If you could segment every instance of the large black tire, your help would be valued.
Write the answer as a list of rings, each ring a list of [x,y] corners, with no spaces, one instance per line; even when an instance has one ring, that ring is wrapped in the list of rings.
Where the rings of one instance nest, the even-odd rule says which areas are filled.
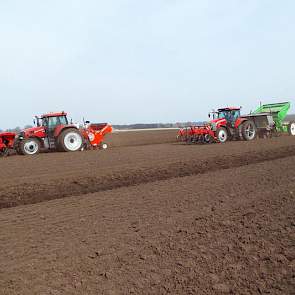
[[[242,125],[242,131],[241,129],[243,139],[247,141],[250,141],[255,139],[257,135],[257,129],[255,123],[251,120],[246,120]]]
[[[295,121],[291,122],[290,122],[288,126],[288,132],[290,136],[295,136]]]
[[[26,138],[28,139],[21,140],[19,143],[17,150],[18,153],[22,155],[35,155],[39,153],[41,148],[41,146],[40,141],[36,138]]]
[[[216,136],[218,140],[220,143],[224,143],[228,140],[229,136],[227,129],[223,127],[219,128],[218,128],[216,132]]]
[[[59,136],[57,140],[57,144],[58,150],[65,152],[71,152],[80,151],[83,147],[83,139],[81,134],[78,129],[72,128],[68,128],[70,129],[65,129]]]

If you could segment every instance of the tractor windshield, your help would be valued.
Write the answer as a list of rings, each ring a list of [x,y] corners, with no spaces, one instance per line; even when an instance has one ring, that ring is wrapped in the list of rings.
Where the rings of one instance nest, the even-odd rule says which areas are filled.
[[[236,119],[240,117],[240,111],[238,110],[226,110],[218,112],[218,117],[219,119],[223,119],[223,118],[227,120],[228,121],[236,121]]]
[[[53,129],[57,126],[62,125],[66,125],[68,124],[67,117],[65,116],[58,116],[56,117],[46,117],[42,119],[42,125],[49,128],[49,129]]]

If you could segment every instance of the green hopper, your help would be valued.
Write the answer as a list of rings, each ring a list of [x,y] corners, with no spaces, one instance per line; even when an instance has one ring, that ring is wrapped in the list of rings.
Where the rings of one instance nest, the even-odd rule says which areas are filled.
[[[295,121],[286,122],[285,120],[289,110],[290,110],[291,104],[290,102],[283,102],[279,103],[263,104],[256,110],[247,116],[251,117],[255,122],[256,128],[262,132],[259,133],[264,133],[265,131],[273,133],[274,132],[284,132],[294,136],[295,134]]]

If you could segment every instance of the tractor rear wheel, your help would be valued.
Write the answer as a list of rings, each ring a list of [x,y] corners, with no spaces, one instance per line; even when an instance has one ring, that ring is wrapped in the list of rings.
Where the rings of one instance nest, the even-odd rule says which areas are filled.
[[[73,128],[71,128],[63,131],[59,136],[57,141],[58,143],[58,147],[60,151],[69,152],[73,152],[81,150],[83,146],[83,140],[82,136],[78,130]]]
[[[289,126],[288,127],[288,132],[290,136],[295,136],[295,122],[290,122]]]
[[[217,128],[216,134],[217,138],[220,143],[225,143],[228,139],[228,132],[226,128],[222,127],[218,129]]]
[[[40,151],[40,146],[41,148],[40,142],[38,139],[34,138],[27,138],[29,139],[25,139],[19,142],[18,152],[22,155],[35,155],[39,153]]]
[[[241,129],[242,135],[244,140],[249,141],[254,140],[256,138],[257,134],[257,129],[254,122],[250,120],[248,120],[242,124],[242,131]]]

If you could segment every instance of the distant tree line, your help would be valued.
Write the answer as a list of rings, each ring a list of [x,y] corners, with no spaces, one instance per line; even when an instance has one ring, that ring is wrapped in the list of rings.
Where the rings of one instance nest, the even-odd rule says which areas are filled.
[[[113,125],[114,128],[119,130],[138,129],[144,129],[163,128],[180,128],[195,125],[199,125],[205,123],[203,122],[179,122],[177,123],[157,123],[145,124],[141,123],[135,124],[115,125]],[[0,128],[0,132],[13,132],[18,133],[23,129],[25,129],[33,127],[32,125],[27,125],[23,127],[25,128],[17,127],[11,129],[1,130]]]
[[[189,126],[196,125],[204,124],[204,122],[180,122],[176,123],[156,123],[146,124],[138,123],[140,124],[113,125],[114,128],[119,130],[138,129],[143,129],[162,128],[180,128]]]
[[[23,129],[25,129],[33,127],[32,125],[27,125],[23,128],[19,127],[11,128],[13,129],[8,129],[4,130],[0,129],[0,132],[13,132],[18,133]]]

